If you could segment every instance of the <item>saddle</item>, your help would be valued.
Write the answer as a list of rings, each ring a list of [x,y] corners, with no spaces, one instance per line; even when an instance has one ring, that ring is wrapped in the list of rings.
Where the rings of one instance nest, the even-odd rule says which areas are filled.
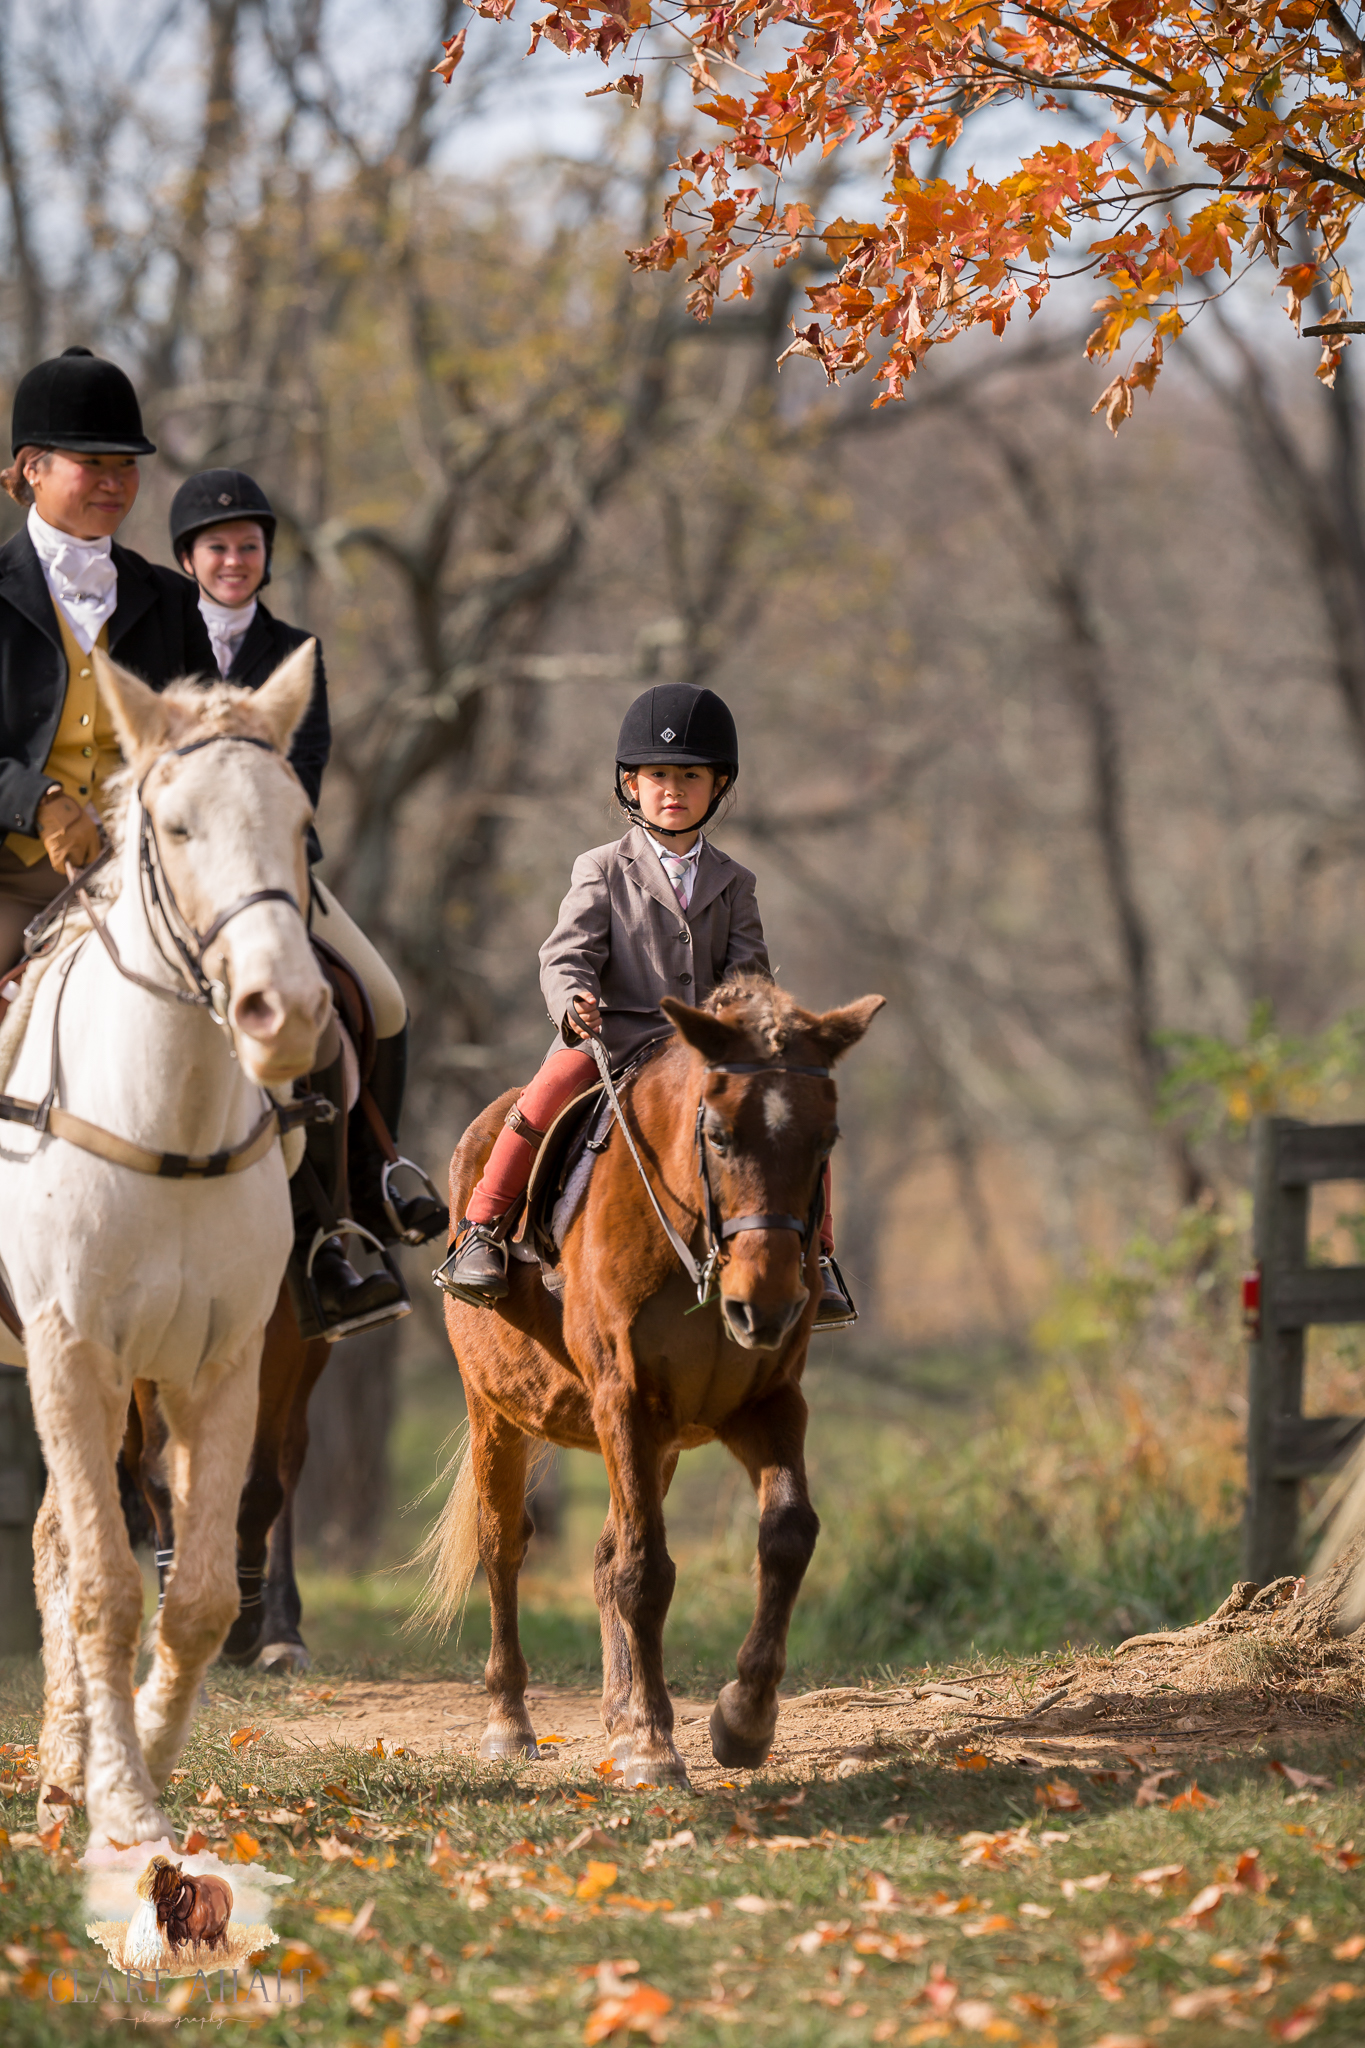
[[[550,1124],[533,1163],[521,1220],[508,1245],[510,1255],[526,1263],[539,1263],[543,1285],[556,1297],[563,1295],[564,1277],[559,1267],[563,1244],[587,1194],[595,1162],[609,1142],[616,1113],[600,1080],[572,1100]],[[663,1038],[644,1047],[615,1080],[619,1096],[639,1071],[671,1041]]]

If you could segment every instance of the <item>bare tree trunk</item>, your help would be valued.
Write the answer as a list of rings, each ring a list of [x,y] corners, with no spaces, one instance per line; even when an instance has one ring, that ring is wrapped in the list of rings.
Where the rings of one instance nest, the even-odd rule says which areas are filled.
[[[1129,1044],[1146,1110],[1156,1120],[1167,1061],[1158,1037],[1151,939],[1135,886],[1135,866],[1127,822],[1122,731],[1112,693],[1102,636],[1071,548],[1062,535],[1037,462],[1022,445],[994,424],[985,429],[994,439],[1030,527],[1048,595],[1063,626],[1067,642],[1066,680],[1086,733],[1094,831],[1099,846],[1124,976]],[[1163,1135],[1183,1204],[1195,1203],[1207,1189],[1206,1180],[1181,1132],[1171,1127]]]

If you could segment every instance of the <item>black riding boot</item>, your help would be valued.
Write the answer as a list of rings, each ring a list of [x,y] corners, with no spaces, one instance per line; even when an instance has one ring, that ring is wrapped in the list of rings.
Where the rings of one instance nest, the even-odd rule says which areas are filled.
[[[309,1076],[309,1090],[333,1103],[339,1111],[334,1122],[308,1124],[304,1160],[290,1182],[296,1237],[286,1276],[301,1336],[335,1338],[387,1322],[408,1313],[411,1305],[405,1285],[388,1260],[374,1273],[361,1276],[346,1258],[341,1233],[358,1222],[347,1215],[347,1128],[343,1063],[339,1048],[335,1059]]]
[[[406,1023],[397,1034],[378,1040],[367,1090],[391,1141],[385,1147],[371,1123],[363,1096],[351,1112],[349,1135],[353,1217],[385,1246],[421,1244],[448,1233],[450,1213],[423,1171],[398,1153],[397,1142],[405,1088],[409,1031]],[[414,1176],[419,1184],[415,1191],[399,1192],[398,1175]]]

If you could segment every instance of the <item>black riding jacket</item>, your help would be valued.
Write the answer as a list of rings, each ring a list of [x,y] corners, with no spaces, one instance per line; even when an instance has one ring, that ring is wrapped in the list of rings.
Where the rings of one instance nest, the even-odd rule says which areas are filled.
[[[0,845],[10,833],[35,836],[37,807],[53,780],[46,767],[60,721],[67,682],[66,662],[53,602],[26,527],[0,549]],[[183,675],[211,675],[216,672],[211,645],[198,607],[196,586],[177,573],[154,565],[114,542],[111,556],[118,574],[117,607],[107,623],[110,654],[157,691]]]
[[[256,613],[235,654],[226,681],[257,690],[295,649],[314,636],[278,619],[258,600]],[[294,735],[288,757],[315,807],[318,803],[323,772],[329,759],[331,738],[326,675],[320,641],[315,656],[315,684],[309,708]]]
[[[251,624],[238,647],[226,680],[254,690],[264,684],[288,655],[314,635],[278,619],[259,601]],[[331,738],[325,666],[320,641],[316,645],[314,688],[309,708],[294,734],[288,757],[315,808],[318,804],[323,773],[329,759]],[[314,829],[309,827],[309,864],[322,860],[322,850]]]

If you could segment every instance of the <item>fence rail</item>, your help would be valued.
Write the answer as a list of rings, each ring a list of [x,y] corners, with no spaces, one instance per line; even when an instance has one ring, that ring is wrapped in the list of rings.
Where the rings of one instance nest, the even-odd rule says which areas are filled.
[[[1254,1126],[1254,1243],[1256,1274],[1247,1301],[1249,1345],[1248,1488],[1245,1533],[1246,1571],[1260,1582],[1300,1569],[1300,1489],[1303,1481],[1337,1467],[1365,1432],[1365,1416],[1307,1416],[1303,1413],[1305,1332],[1310,1326],[1365,1323],[1365,1266],[1330,1267],[1309,1265],[1308,1223],[1310,1187],[1330,1181],[1365,1181],[1365,1124],[1312,1125],[1286,1118],[1264,1118]]]

